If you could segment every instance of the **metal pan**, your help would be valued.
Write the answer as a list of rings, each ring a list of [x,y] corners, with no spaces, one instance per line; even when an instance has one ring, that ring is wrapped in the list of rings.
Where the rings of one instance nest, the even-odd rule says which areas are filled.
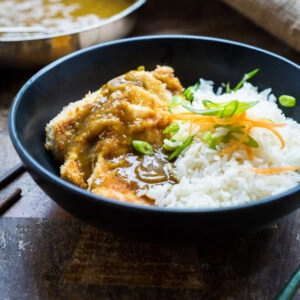
[[[37,37],[15,38],[0,38],[0,67],[35,68],[45,65],[67,54],[80,49],[96,44],[124,37],[131,31],[135,23],[137,11],[147,0],[137,0],[134,4],[121,12],[109,18],[94,25],[79,30]]]

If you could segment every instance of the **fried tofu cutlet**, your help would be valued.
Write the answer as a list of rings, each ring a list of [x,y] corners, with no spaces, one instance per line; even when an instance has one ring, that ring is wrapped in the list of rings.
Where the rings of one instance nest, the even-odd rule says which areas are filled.
[[[154,71],[146,71],[142,68],[130,71],[125,74],[111,80],[95,92],[89,93],[81,100],[69,104],[53,119],[46,125],[46,140],[45,147],[54,154],[55,158],[62,163],[60,170],[61,177],[78,186],[100,195],[118,200],[146,204],[152,204],[151,200],[137,194],[137,189],[145,183],[140,179],[136,170],[141,164],[145,164],[134,150],[132,146],[132,140],[140,140],[145,141],[158,148],[163,144],[163,129],[171,123],[170,113],[167,108],[167,104],[171,97],[182,92],[182,86],[178,78],[174,76],[172,68],[167,66],[158,66]]]

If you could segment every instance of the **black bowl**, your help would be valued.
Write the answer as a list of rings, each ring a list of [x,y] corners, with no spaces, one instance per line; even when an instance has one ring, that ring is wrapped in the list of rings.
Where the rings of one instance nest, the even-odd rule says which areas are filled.
[[[149,207],[120,202],[95,195],[60,179],[58,164],[44,148],[46,123],[70,102],[82,98],[87,91],[94,91],[110,79],[143,64],[149,71],[159,64],[166,64],[173,67],[177,76],[181,79],[184,86],[195,83],[199,77],[213,80],[218,84],[229,81],[235,84],[244,73],[259,67],[261,72],[251,81],[261,89],[272,87],[274,95],[291,94],[300,100],[300,66],[275,54],[247,45],[215,38],[177,35],[171,36],[153,36],[125,39],[94,46],[71,54],[45,67],[35,75],[25,84],[16,97],[9,114],[9,131],[14,146],[24,164],[38,185],[55,201],[67,211],[90,224],[118,232],[142,235],[191,237],[209,233],[232,233],[258,230],[266,227],[299,208],[300,204],[300,190],[299,185],[291,190],[277,196],[265,198],[255,202],[225,208],[205,209],[180,209]],[[284,113],[300,122],[300,102],[292,109],[286,109]]]

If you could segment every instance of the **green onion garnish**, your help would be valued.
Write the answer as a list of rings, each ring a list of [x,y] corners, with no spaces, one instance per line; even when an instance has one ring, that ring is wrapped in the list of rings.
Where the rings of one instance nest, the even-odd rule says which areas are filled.
[[[132,142],[132,146],[139,152],[146,155],[153,155],[154,153],[152,146],[148,143],[144,141],[137,140],[133,140]]]
[[[217,104],[210,100],[204,100],[206,99],[202,100],[202,102],[203,106],[207,109],[214,109],[218,107],[218,104]]]
[[[244,102],[240,102],[239,100],[239,104],[237,109],[235,113],[235,114],[239,114],[249,109],[257,104],[258,104],[259,101],[254,101]]]
[[[227,104],[224,107],[222,112],[221,110],[220,117],[223,118],[228,118],[232,117],[235,113],[239,105],[239,101],[238,100],[235,100],[231,101]]]
[[[288,95],[281,95],[278,100],[279,100],[280,105],[282,105],[284,107],[291,108],[295,106],[296,104],[296,98],[292,96]]]
[[[233,90],[234,91],[236,91],[242,87],[244,83],[252,78],[259,72],[259,68],[257,68],[250,72],[245,74],[244,75],[242,79],[236,86]]]
[[[198,88],[199,90],[200,83],[197,83],[192,86],[190,86],[184,90],[183,94],[189,102],[192,102],[194,98],[194,93]]]
[[[247,141],[243,142],[243,144],[252,148],[259,148],[259,145],[257,141],[252,137],[248,135],[247,136]]]
[[[210,131],[207,131],[203,136],[203,141],[207,144],[210,149],[212,149],[216,150],[216,146],[223,142],[224,136],[220,136],[214,137]]]
[[[182,95],[174,95],[170,101],[168,102],[167,106],[169,111],[172,112],[172,110],[176,109],[178,107],[183,104],[183,103],[185,99]]]
[[[210,109],[196,109],[190,106],[183,105],[183,107],[192,112],[196,114],[202,115],[205,116],[218,116],[221,118],[229,118],[235,115],[237,115],[243,112],[252,107],[258,103],[258,101],[245,102],[241,102],[237,100],[233,100],[228,103],[215,103],[211,101],[207,100],[202,100],[205,102],[202,104]]]
[[[164,129],[163,133],[165,134],[172,133],[170,134],[175,134],[177,131],[178,133],[178,131],[180,127],[178,123],[176,122],[172,122],[171,124]]]
[[[223,127],[227,129],[229,131],[225,135],[213,136],[212,132],[208,131],[208,132],[204,134],[202,138],[204,142],[206,142],[209,148],[212,149],[216,150],[216,146],[220,144],[221,143],[228,143],[232,140],[237,141],[239,140],[241,135],[245,132],[241,129],[245,128],[241,126],[236,127],[229,125],[221,126],[223,125],[218,125],[215,127]],[[252,148],[258,148],[259,146],[258,142],[252,137],[248,135],[247,134],[247,139],[243,144]]]
[[[194,136],[189,136],[182,145],[178,147],[175,151],[170,154],[167,159],[170,160],[174,159],[176,157],[185,149],[191,144],[194,138]]]
[[[244,83],[252,78],[258,73],[260,69],[258,68],[250,72],[245,74],[244,75],[240,82],[232,89],[230,87],[230,83],[227,83],[225,86],[226,93],[230,93],[230,92],[239,90],[244,84]]]

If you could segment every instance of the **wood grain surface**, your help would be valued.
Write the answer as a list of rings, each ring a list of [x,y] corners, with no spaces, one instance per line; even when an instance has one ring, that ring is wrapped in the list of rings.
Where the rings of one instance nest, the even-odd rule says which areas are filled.
[[[18,187],[22,189],[22,198],[0,218],[0,299],[274,299],[292,274],[300,264],[300,210],[282,220],[272,227],[258,233],[230,238],[216,239],[205,237],[198,237],[193,241],[180,242],[140,240],[134,240],[90,226],[73,217],[55,204],[33,181],[28,173],[24,173],[0,191],[0,201]],[[300,54],[220,1],[167,1],[149,0],[140,12],[139,18],[131,36],[158,34],[191,34],[220,37],[247,43],[270,50],[295,62],[300,63]],[[20,88],[37,70],[2,69],[0,85],[0,173],[18,163],[19,159],[9,139],[7,124],[9,109],[15,95]],[[295,299],[300,299],[299,291]]]

